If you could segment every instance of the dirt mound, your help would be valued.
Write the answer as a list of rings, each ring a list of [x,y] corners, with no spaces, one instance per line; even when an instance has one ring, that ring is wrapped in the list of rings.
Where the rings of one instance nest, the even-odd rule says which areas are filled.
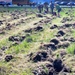
[[[11,30],[12,26],[10,23],[7,23],[5,30]]]
[[[0,25],[3,24],[3,21],[0,21]]]
[[[35,23],[34,24],[34,25],[38,25],[38,22],[37,22]]]
[[[34,54],[31,55],[30,59],[34,62],[43,61],[47,60],[48,56],[49,58],[49,53],[48,55],[47,51],[41,51],[39,52],[38,52]]]
[[[64,56],[68,53],[64,50],[61,50],[59,53],[62,58]]]
[[[19,19],[19,17],[20,16],[17,15],[13,16],[13,19]]]
[[[57,35],[64,36],[65,34],[66,33],[62,30],[59,30],[57,33]]]
[[[32,28],[25,30],[26,33],[32,33]]]
[[[64,72],[69,73],[71,73],[71,69],[66,67],[66,65],[65,67],[61,59],[57,58],[59,59],[55,59],[54,62],[45,64],[45,65],[40,66],[35,70],[33,72],[34,75],[59,75],[59,74],[62,70],[62,74],[64,74]]]
[[[48,63],[47,64],[40,66],[35,70],[33,72],[34,75],[53,75],[54,72],[53,65]]]
[[[9,41],[14,41],[12,42],[16,41],[21,42],[25,39],[25,36],[11,36],[10,38],[9,36]]]
[[[36,14],[36,16],[42,18],[44,16],[41,14]]]
[[[63,71],[66,72],[71,73],[72,72],[70,68],[66,66],[65,65]]]
[[[38,26],[36,27],[25,30],[25,32],[30,33],[32,33],[34,31],[43,31],[44,30],[42,26]]]
[[[34,28],[34,31],[43,31],[43,27],[39,26],[38,26]]]
[[[64,26],[67,28],[72,26],[72,24],[65,24]]]
[[[71,37],[67,39],[69,40],[67,41],[74,42],[75,42],[75,38]]]
[[[49,47],[51,50],[56,50],[57,48],[57,46],[53,43],[49,43],[51,44],[43,44],[43,47],[41,47],[48,50]]]
[[[1,30],[0,29],[0,34],[3,34],[4,36],[5,32],[6,31]]]
[[[54,24],[54,25],[50,27],[50,29],[54,29],[58,27],[58,26]]]
[[[63,29],[66,30],[64,29],[69,28],[73,26],[73,24],[67,23],[63,24],[63,25],[58,27],[58,29]]]
[[[61,42],[58,46],[58,48],[65,48],[69,46],[70,44],[70,42],[68,41],[64,41],[66,42]]]
[[[63,64],[61,59],[55,59],[53,63],[53,66],[56,72],[60,72],[63,68]]]
[[[72,21],[72,18],[68,17],[64,17],[61,21],[63,23],[65,23],[67,21]]]
[[[5,46],[4,46],[0,49],[3,51],[4,51],[8,48]]]
[[[67,11],[65,14],[69,14]]]
[[[34,25],[37,25],[42,26],[46,24],[51,24],[51,18],[47,17],[46,19],[43,19],[38,22],[34,23]]]
[[[55,38],[50,41],[50,42],[55,44],[56,46],[59,42],[59,40]]]
[[[5,61],[8,62],[13,59],[13,56],[12,55],[8,55],[5,57]]]

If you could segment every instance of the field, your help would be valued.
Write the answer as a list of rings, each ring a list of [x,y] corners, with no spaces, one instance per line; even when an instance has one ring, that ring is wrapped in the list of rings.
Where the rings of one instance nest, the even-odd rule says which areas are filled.
[[[62,8],[62,10],[60,14],[61,16],[60,18],[56,16],[52,16],[49,12],[49,14],[40,14],[36,13],[39,11],[35,8],[22,8],[24,7],[16,8],[4,8],[0,7],[0,75],[75,75],[75,9],[73,8]],[[56,64],[57,66],[55,67],[54,65]],[[56,63],[54,62],[57,61]]]

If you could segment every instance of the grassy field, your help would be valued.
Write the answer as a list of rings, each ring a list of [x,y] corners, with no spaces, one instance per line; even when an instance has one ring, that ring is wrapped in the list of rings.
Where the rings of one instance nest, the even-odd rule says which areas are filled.
[[[70,24],[71,24],[75,23],[75,9],[65,8],[63,8],[60,14],[61,16],[60,18],[56,16],[52,16],[50,13],[45,15],[43,15],[47,17],[40,18],[36,16],[37,12],[37,9],[27,8],[29,9],[25,8],[20,7],[22,8],[0,8],[0,21],[4,21],[3,22],[0,26],[0,75],[33,75],[32,71],[39,65],[39,67],[42,63],[43,64],[47,62],[41,62],[35,63],[32,61],[27,61],[29,60],[28,56],[30,53],[34,53],[42,50],[40,49],[41,43],[42,43],[47,44],[45,43],[50,43],[50,40],[54,38],[55,38],[55,36],[59,30],[60,29],[55,29],[51,30],[50,27],[54,25],[54,24],[58,26],[62,26],[67,23]],[[72,71],[75,72],[75,68],[74,66],[75,60],[74,56],[75,52],[75,42],[70,42],[70,45],[68,47],[64,48],[60,47],[62,48],[56,48],[58,49],[54,51],[55,57],[57,56],[62,49],[66,49],[66,50],[68,54],[66,55],[65,55],[64,59],[67,59],[63,62],[70,67],[71,67]],[[71,27],[69,28],[64,29],[66,30],[62,30],[66,32],[66,35],[60,38],[68,38],[72,36],[74,39],[75,37],[75,29]],[[17,37],[25,36],[25,39],[22,41],[10,41],[9,38],[10,37],[12,36],[19,36]],[[30,32],[25,32],[25,30],[32,28],[38,27],[36,26],[41,26],[43,27],[43,31],[34,31],[33,29],[32,33]],[[11,55],[15,57],[9,62],[6,62],[5,60],[5,56],[8,56],[6,55]],[[72,20],[67,20],[67,21],[63,23],[61,21],[66,17],[67,19],[71,19]],[[46,19],[49,18],[49,22],[44,23],[46,22],[44,21],[48,20]],[[39,22],[43,20],[43,23],[39,23]],[[21,22],[22,19],[25,22]],[[37,25],[33,25],[36,23],[37,23]],[[16,17],[16,19],[12,19],[14,18]],[[74,59],[73,61],[70,59]],[[70,58],[69,56],[70,54]]]

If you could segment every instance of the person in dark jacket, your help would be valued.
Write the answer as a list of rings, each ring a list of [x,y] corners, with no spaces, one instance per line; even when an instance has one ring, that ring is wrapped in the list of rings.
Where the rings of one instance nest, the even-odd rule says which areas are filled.
[[[44,4],[45,12],[48,13],[49,11],[48,5],[49,5],[46,1]]]
[[[51,1],[50,5],[51,13],[53,14],[54,7],[54,3]]]
[[[40,4],[38,6],[39,13],[42,13],[43,9],[43,3],[42,5],[40,1]]]

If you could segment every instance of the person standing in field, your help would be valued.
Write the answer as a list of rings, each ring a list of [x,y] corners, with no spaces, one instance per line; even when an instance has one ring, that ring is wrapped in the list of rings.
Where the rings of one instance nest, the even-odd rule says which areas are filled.
[[[44,4],[45,12],[48,13],[49,12],[48,5],[49,5],[46,1]]]
[[[43,9],[43,5],[40,1],[40,5],[39,3],[38,6],[39,13],[42,13]]]
[[[51,0],[50,4],[51,14],[53,14],[54,8],[54,4]]]
[[[55,9],[56,7],[58,17],[60,17],[61,7],[57,4],[55,4]]]

